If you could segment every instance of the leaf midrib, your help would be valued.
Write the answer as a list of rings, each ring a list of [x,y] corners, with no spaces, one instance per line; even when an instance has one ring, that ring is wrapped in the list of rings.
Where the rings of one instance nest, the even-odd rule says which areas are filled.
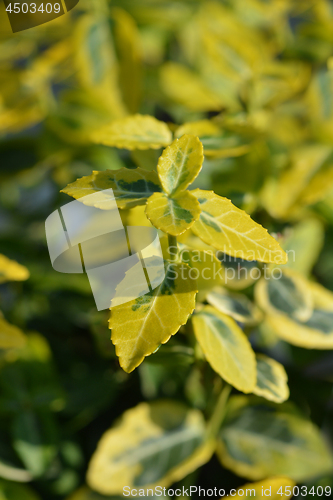
[[[190,428],[186,428],[175,432],[171,435],[167,433],[161,436],[156,436],[157,439],[152,442],[151,441],[144,444],[140,443],[140,447],[133,450],[127,462],[128,465],[134,465],[141,462],[144,459],[154,455],[158,452],[165,451],[172,448],[180,443],[184,443],[193,437],[199,437],[202,435],[199,431],[199,429]],[[117,462],[121,461],[123,459],[123,455],[118,456],[120,457],[115,457],[114,461]],[[154,436],[151,438],[154,439]]]
[[[260,244],[257,241],[246,236],[246,233],[241,233],[225,225],[221,222],[219,217],[215,217],[210,214],[210,213],[205,211],[205,217],[209,218],[215,222],[217,221],[224,230],[224,233],[227,237],[229,241],[229,239],[226,233],[228,231],[233,233],[241,239],[242,238],[246,239],[255,245],[261,248],[266,251],[268,250],[270,251],[277,252],[277,250],[275,249],[271,249]],[[227,211],[222,215],[226,215],[232,212],[235,212],[232,210]],[[200,222],[205,226],[200,217]],[[233,245],[229,242],[230,247],[233,247]],[[257,228],[251,228],[250,231],[251,231]],[[267,231],[267,236],[271,236],[268,233]],[[262,230],[265,231],[264,227]]]

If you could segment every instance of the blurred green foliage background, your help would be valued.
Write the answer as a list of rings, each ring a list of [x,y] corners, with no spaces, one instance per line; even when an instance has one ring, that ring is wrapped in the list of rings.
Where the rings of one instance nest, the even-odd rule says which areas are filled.
[[[53,22],[12,35],[2,2],[0,8],[0,252],[25,268],[0,258],[0,343],[2,338],[0,360],[0,478],[0,497],[6,500],[66,499],[81,500],[109,498],[86,488],[86,470],[100,438],[122,413],[143,401],[167,398],[188,403],[209,418],[220,387],[220,377],[203,361],[195,361],[180,333],[153,357],[149,358],[130,376],[120,369],[110,338],[107,312],[97,312],[86,276],[59,274],[52,269],[46,245],[44,223],[48,214],[71,199],[59,190],[75,180],[96,170],[142,167],[154,171],[161,150],[131,151],[94,144],[89,139],[91,132],[109,122],[136,113],[153,115],[175,131],[181,125],[202,140],[206,159],[195,187],[212,190],[230,199],[278,237],[283,246],[295,249],[296,261],[290,267],[333,292],[333,6],[329,0],[233,0],[217,1],[121,0],[80,0],[76,9]],[[252,344],[284,365],[289,377],[290,397],[294,409],[321,429],[326,445],[331,446],[333,433],[333,353],[298,347],[278,338],[275,332],[254,330],[249,333]],[[237,488],[249,475],[214,458],[182,480],[181,485],[197,484],[207,488]],[[323,469],[322,474],[300,480],[300,484],[333,486],[333,473]],[[253,283],[244,283],[244,295],[253,299]],[[263,439],[258,446],[264,455],[268,438],[263,430]],[[332,312],[328,320],[333,330]],[[266,424],[258,416],[259,427]]]

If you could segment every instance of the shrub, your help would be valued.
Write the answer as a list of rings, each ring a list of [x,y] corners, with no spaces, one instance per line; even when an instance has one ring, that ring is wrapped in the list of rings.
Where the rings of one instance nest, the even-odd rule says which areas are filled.
[[[272,496],[329,496],[333,481],[332,466],[331,353],[333,346],[333,284],[331,244],[333,231],[332,80],[332,9],[329,1],[185,1],[99,2],[87,6],[82,0],[72,12],[40,28],[6,36],[6,18],[1,19],[0,98],[1,164],[2,248],[0,258],[1,335],[0,412],[0,496],[7,500],[41,499],[98,500],[139,495],[150,488],[157,497],[165,488],[199,495],[199,485],[220,498],[250,480],[242,490],[254,489],[259,497],[265,496],[262,489],[271,489]],[[164,281],[149,293],[106,311],[96,312],[87,276],[58,274],[51,268],[44,235],[44,219],[63,203],[112,188],[125,226],[154,226],[159,232],[165,267]]]

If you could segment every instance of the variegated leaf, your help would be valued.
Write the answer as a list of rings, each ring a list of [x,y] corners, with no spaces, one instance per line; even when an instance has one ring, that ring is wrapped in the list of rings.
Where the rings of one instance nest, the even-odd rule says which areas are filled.
[[[202,167],[203,159],[203,148],[202,144],[198,138],[192,135],[185,135],[178,139],[174,140],[171,145],[166,148],[159,159],[157,167],[158,174],[163,188],[164,192],[170,196],[175,196],[188,187],[198,175]]]
[[[194,331],[197,339],[208,361],[214,370],[224,379],[239,390],[249,394],[254,390],[256,382],[256,366],[255,355],[247,338],[234,320],[210,306],[205,306],[199,313],[194,315],[193,320]]]
[[[213,443],[206,441],[205,422],[199,410],[189,410],[181,404],[173,401],[157,401],[152,403],[142,403],[125,413],[119,423],[105,433],[101,439],[89,465],[87,479],[90,486],[95,490],[105,495],[124,494],[124,485],[130,489],[139,487],[143,490],[157,486],[167,486],[181,479],[208,461],[213,453]]]
[[[127,373],[132,371],[141,364],[145,357],[153,353],[160,345],[165,343],[179,330],[180,326],[186,323],[195,306],[195,296],[197,292],[196,283],[191,277],[189,272],[190,268],[185,264],[168,264],[164,280],[161,285],[151,292],[142,296],[135,295],[139,298],[112,308],[109,326],[112,331],[111,339],[116,347],[116,352],[121,366]]]
[[[210,292],[207,296],[207,302],[221,312],[230,316],[237,321],[245,324],[246,325],[252,325],[257,323],[261,320],[262,315],[256,306],[244,295],[227,292],[224,288],[220,288]]]
[[[255,290],[255,295],[257,303],[265,312],[274,314],[278,313],[288,316],[292,319],[298,319],[305,322],[311,316],[313,309],[313,300],[309,284],[302,276],[302,275],[286,267],[283,271],[281,270],[275,277],[274,272],[270,274],[267,279],[263,278],[257,284]]]
[[[252,220],[250,216],[243,211],[233,205],[230,200],[217,195],[212,191],[205,191],[197,189],[192,192],[197,198],[201,206],[201,214],[199,220],[195,222],[192,228],[193,232],[205,242],[211,245],[229,255],[247,260],[258,260],[262,262],[270,262],[278,264],[283,264],[287,262],[287,256],[278,243],[263,227]]]
[[[95,207],[106,210],[113,208],[113,203],[108,194],[103,193],[103,191],[112,188],[118,207],[123,209],[145,204],[147,199],[155,192],[161,192],[161,187],[156,172],[150,172],[140,168],[133,170],[122,168],[116,171],[108,170],[99,172],[95,171],[89,176],[83,177],[72,183],[61,191],[77,199],[81,199],[83,203],[91,203],[90,198],[84,199],[89,195],[100,192],[99,198],[94,197],[93,202]]]
[[[149,198],[146,207],[146,214],[151,223],[157,228],[160,229],[166,233],[177,236],[189,229],[200,216],[200,206],[196,198],[188,192],[186,191],[179,195],[171,198],[163,193],[156,193]]]
[[[288,378],[283,365],[271,358],[262,354],[256,354],[257,366],[257,383],[253,393],[266,399],[277,403],[281,403],[285,401],[289,398]]]
[[[299,415],[299,411],[291,406],[277,406],[272,403],[265,405],[258,398],[242,396],[234,396],[229,402],[227,414],[220,432],[217,451],[219,457],[223,465],[237,474],[252,480],[259,480],[274,475],[285,475],[298,482],[309,481],[317,476],[321,476],[332,471],[333,465],[332,456],[319,429],[308,419]]]
[[[138,114],[116,120],[94,132],[91,137],[93,141],[98,144],[131,150],[138,149],[157,149],[166,146],[171,143],[172,137],[171,131],[166,124],[149,115],[143,115]]]

